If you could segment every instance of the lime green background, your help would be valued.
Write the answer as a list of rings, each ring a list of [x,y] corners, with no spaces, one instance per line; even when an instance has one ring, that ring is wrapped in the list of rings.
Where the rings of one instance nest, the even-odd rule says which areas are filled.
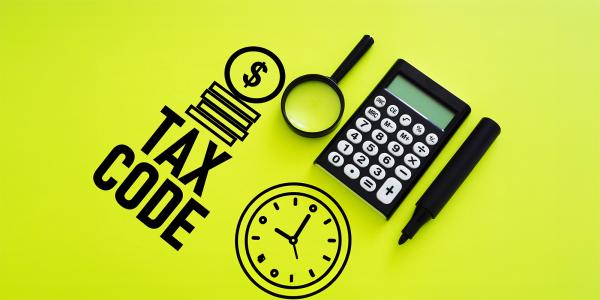
[[[274,1],[187,1],[5,1],[0,1],[0,92],[2,140],[0,148],[0,299],[267,299],[272,298],[252,285],[238,266],[233,245],[236,222],[248,201],[264,188],[287,181],[301,181],[317,185],[336,197],[348,215],[354,240],[348,265],[337,281],[314,299],[600,299],[600,246],[599,139],[600,1],[302,1],[296,2]],[[197,229],[190,235],[182,234],[183,248],[177,253],[159,237],[161,230],[148,229],[134,217],[140,209],[126,211],[114,201],[114,191],[100,191],[91,180],[93,172],[113,146],[124,142],[136,151],[136,162],[151,161],[138,150],[163,119],[159,111],[165,103],[181,114],[214,79],[223,83],[223,66],[231,53],[247,45],[260,45],[277,53],[287,70],[287,82],[303,73],[331,73],[365,32],[374,36],[376,43],[341,83],[347,102],[347,119],[397,58],[406,59],[471,105],[473,112],[389,222],[311,162],[331,137],[312,139],[301,138],[287,129],[279,112],[279,99],[254,106],[262,115],[246,141],[227,150],[234,158],[211,172],[201,202],[211,211],[207,219],[191,219]],[[424,228],[415,239],[400,247],[395,244],[419,197],[482,116],[490,116],[502,124],[502,134],[437,219]],[[210,135],[203,131],[186,171],[199,164]],[[190,121],[169,138],[173,139],[193,127]],[[160,166],[163,179],[170,169]]]

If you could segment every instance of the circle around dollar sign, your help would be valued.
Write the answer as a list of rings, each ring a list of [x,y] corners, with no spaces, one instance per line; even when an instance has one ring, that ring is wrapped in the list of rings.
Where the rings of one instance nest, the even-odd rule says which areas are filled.
[[[261,83],[261,78],[259,73],[260,71],[264,71],[264,73],[267,73],[267,69],[266,64],[265,62],[259,62],[257,61],[252,64],[251,69],[250,67],[252,76],[249,79],[247,74],[243,75],[244,86],[245,88],[249,86],[254,87]]]
[[[285,69],[280,59],[271,51],[265,48],[257,46],[249,46],[236,50],[228,59],[224,68],[224,78],[227,85],[232,93],[243,101],[251,103],[264,103],[273,99],[282,91],[285,83]],[[235,60],[242,55],[251,52],[256,52],[261,53],[269,57],[277,68],[279,72],[279,77],[277,85],[269,94],[258,97],[251,97],[240,92],[232,82],[231,73],[231,67]],[[271,68],[274,65],[270,65]]]

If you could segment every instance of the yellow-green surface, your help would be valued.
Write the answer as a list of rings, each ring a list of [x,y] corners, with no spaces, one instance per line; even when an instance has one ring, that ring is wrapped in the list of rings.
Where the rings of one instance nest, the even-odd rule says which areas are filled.
[[[339,201],[349,218],[353,240],[349,263],[335,284],[313,298],[319,299],[600,299],[600,246],[599,139],[600,1],[298,1],[239,1],[163,1],[0,1],[0,91],[2,140],[0,150],[0,299],[270,299],[247,279],[238,265],[233,245],[236,222],[248,201],[264,188],[287,181],[302,181],[322,187]],[[181,114],[213,80],[223,82],[223,65],[235,49],[256,44],[274,51],[282,59],[288,76],[286,82],[304,73],[331,73],[365,32],[374,36],[376,43],[341,83],[347,102],[346,120],[397,58],[406,59],[471,105],[473,112],[389,222],[311,162],[331,138],[305,139],[288,130],[279,112],[280,98],[253,107],[262,114],[245,141],[227,150],[234,158],[211,171],[200,202],[210,210],[208,218],[190,218],[197,228],[191,235],[178,234],[185,246],[177,253],[159,237],[163,228],[151,231],[135,218],[140,208],[128,212],[116,203],[113,191],[100,191],[91,179],[94,171],[114,145],[125,143],[136,151],[136,162],[151,161],[139,149],[163,119],[160,110],[165,104]],[[419,197],[482,116],[490,116],[502,124],[502,134],[437,219],[424,228],[415,239],[400,247],[395,244]],[[210,134],[202,130],[185,171],[199,165]],[[167,137],[173,140],[193,127],[190,121]],[[171,169],[160,165],[161,181]],[[156,152],[168,146],[158,144]]]

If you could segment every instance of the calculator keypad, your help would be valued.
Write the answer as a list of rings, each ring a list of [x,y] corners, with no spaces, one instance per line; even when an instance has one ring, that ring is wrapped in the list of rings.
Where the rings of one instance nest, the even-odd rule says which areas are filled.
[[[438,135],[443,133],[396,97],[385,95],[377,95],[373,98],[368,99],[355,113],[344,127],[336,136],[337,141],[332,141],[333,147],[326,148],[322,155],[327,155],[327,160],[323,164],[318,157],[317,162],[366,200],[383,212],[395,201],[401,201],[406,194],[415,184],[415,177],[420,176],[422,166],[425,160],[430,159],[430,154],[438,144]]]

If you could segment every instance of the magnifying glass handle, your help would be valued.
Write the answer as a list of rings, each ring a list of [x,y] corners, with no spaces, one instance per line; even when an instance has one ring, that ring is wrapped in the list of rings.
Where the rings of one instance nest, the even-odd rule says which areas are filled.
[[[364,35],[363,37],[341,64],[336,70],[330,78],[338,84],[341,80],[347,73],[368,50],[374,42],[374,39],[369,35]]]

